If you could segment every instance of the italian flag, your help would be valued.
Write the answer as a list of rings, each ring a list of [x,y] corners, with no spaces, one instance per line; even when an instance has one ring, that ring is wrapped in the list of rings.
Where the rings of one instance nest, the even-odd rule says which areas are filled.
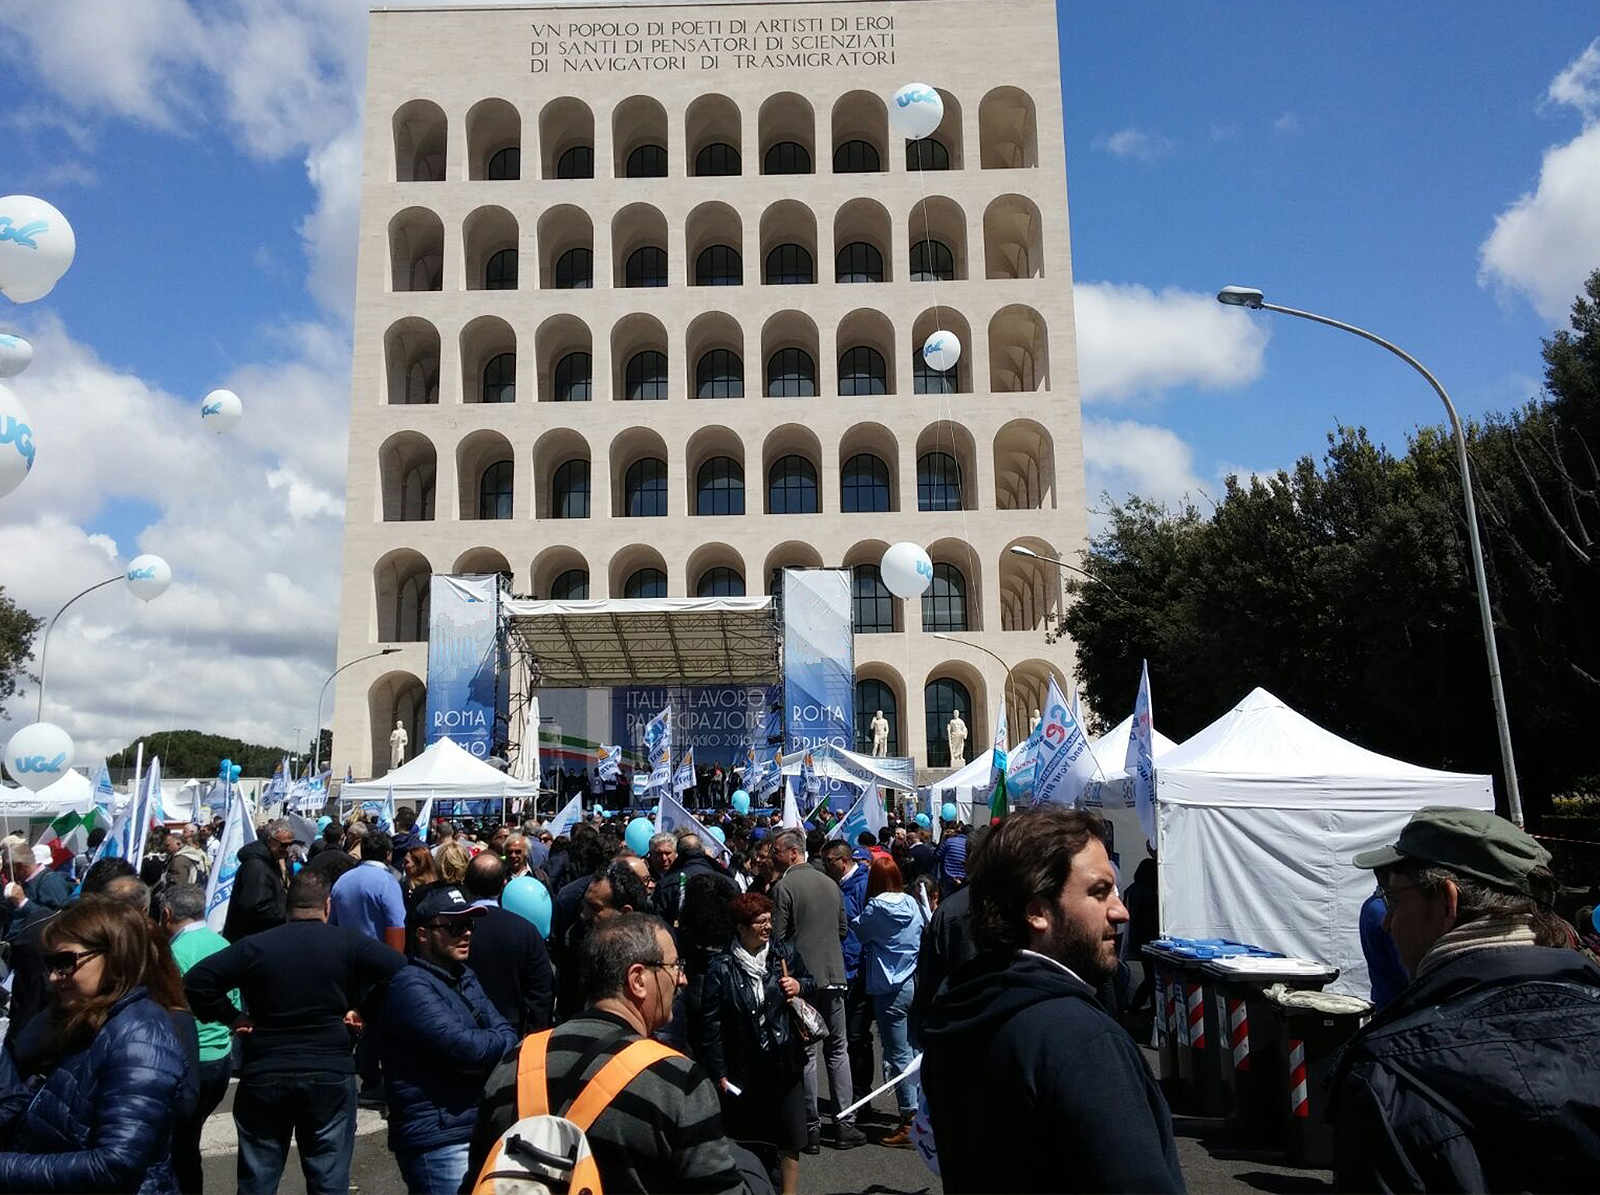
[[[36,845],[44,845],[54,850],[58,848],[75,855],[87,848],[87,836],[99,821],[99,811],[92,808],[83,814],[70,811],[62,813],[44,830]]]

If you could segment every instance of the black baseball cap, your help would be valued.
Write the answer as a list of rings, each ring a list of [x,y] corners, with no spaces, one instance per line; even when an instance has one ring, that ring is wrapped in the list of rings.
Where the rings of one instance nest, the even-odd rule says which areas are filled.
[[[1531,836],[1504,818],[1484,810],[1441,806],[1424,808],[1413,815],[1393,845],[1355,855],[1353,865],[1364,870],[1385,870],[1407,860],[1434,864],[1502,890],[1529,894],[1528,874],[1535,868],[1548,865],[1552,855]]]
[[[408,929],[413,929],[440,918],[484,915],[487,909],[471,904],[458,886],[441,884],[427,887],[417,900],[406,919]]]

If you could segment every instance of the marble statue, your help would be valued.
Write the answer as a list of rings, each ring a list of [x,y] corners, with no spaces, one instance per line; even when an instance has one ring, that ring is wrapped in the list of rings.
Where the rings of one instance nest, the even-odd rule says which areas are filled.
[[[397,720],[394,731],[390,734],[391,770],[400,767],[405,761],[409,738],[402,721]]]
[[[1037,729],[1041,721],[1041,712],[1037,707],[1032,712],[1029,728],[1030,735]]]
[[[960,710],[956,709],[947,725],[947,739],[952,767],[962,767],[966,762],[964,746],[968,736],[968,728],[962,718]]]
[[[887,757],[890,727],[881,709],[876,711],[869,725],[872,737],[871,752],[872,757]]]

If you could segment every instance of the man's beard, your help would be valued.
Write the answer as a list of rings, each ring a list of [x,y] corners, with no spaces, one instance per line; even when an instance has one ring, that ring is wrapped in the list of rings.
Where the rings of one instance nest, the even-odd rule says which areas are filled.
[[[1040,952],[1062,963],[1088,984],[1096,987],[1116,970],[1116,961],[1114,955],[1109,956],[1102,929],[1087,930],[1052,912],[1051,934]]]

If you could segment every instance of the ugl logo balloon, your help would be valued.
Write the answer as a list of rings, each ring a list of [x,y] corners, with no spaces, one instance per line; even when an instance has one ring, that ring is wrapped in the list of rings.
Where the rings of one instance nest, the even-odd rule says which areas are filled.
[[[75,255],[75,236],[69,223],[59,210],[43,200],[28,195],[11,195],[0,198],[0,291],[14,302],[23,303],[37,300],[48,294],[70,266]]]
[[[65,731],[55,725],[41,722],[22,727],[11,738],[6,748],[4,760],[6,769],[17,782],[35,793],[61,779],[71,767],[75,753],[74,744]]]
[[[34,464],[36,448],[31,420],[26,409],[17,396],[7,387],[0,385],[0,497],[7,495],[25,480]]]

